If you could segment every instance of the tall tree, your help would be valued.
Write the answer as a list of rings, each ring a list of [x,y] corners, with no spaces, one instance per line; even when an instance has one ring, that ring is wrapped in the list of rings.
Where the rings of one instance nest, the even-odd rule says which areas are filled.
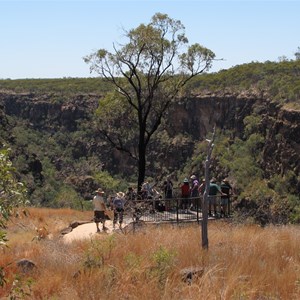
[[[143,24],[125,33],[128,43],[124,45],[113,46],[114,54],[102,49],[85,57],[85,62],[89,64],[91,72],[95,72],[115,86],[115,91],[109,94],[101,101],[98,111],[100,133],[117,149],[126,152],[137,161],[138,173],[138,189],[145,179],[147,148],[152,137],[159,127],[171,104],[178,98],[183,87],[189,80],[210,68],[215,56],[213,52],[197,43],[189,46],[184,27],[180,21],[169,18],[166,14],[156,13],[149,24]]]

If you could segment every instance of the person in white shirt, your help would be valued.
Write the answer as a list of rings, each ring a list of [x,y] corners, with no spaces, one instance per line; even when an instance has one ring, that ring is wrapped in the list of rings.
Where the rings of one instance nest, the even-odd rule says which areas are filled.
[[[102,227],[103,231],[107,230],[106,226],[105,228],[105,223],[106,217],[105,215],[106,207],[103,196],[104,195],[104,191],[100,188],[95,191],[96,193],[92,201],[93,202],[94,210],[94,220],[96,224],[97,232],[100,233],[99,224],[101,222],[103,226]]]

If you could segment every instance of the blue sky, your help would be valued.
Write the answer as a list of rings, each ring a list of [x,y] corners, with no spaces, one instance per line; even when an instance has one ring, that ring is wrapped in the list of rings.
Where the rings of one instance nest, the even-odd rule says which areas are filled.
[[[294,59],[294,54],[300,46],[300,1],[246,1],[241,1],[161,0],[124,0],[120,1],[112,0],[59,0],[46,1],[42,0],[30,1],[0,0],[0,79],[83,77],[91,77],[88,65],[84,63],[82,57],[100,48],[111,50],[112,44],[122,39],[123,29],[129,30],[136,27],[142,23],[148,23],[153,15],[158,12],[168,14],[171,18],[180,20],[186,28],[186,34],[191,44],[197,42],[210,49],[219,57],[225,60],[215,62],[211,71],[215,72],[221,69],[227,69],[233,66],[254,61],[278,61],[278,57],[285,56],[289,59]]]

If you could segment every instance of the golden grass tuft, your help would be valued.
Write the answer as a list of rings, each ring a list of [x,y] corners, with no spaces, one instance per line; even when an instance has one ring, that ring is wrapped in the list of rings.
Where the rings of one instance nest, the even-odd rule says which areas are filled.
[[[8,282],[0,292],[0,298],[9,295],[13,289],[12,283],[16,275],[20,275],[19,283],[26,287],[28,278],[33,278],[28,299],[176,299],[300,299],[300,228],[296,226],[269,227],[263,228],[247,225],[234,225],[227,222],[219,221],[209,223],[209,251],[201,250],[201,227],[196,224],[181,226],[172,225],[152,226],[143,231],[129,234],[100,235],[88,240],[65,243],[58,235],[59,231],[75,220],[90,220],[93,212],[79,212],[70,210],[30,209],[28,218],[16,219],[11,221],[8,228],[9,248],[2,250],[1,257],[1,265],[5,266]],[[14,262],[22,258],[31,259],[37,266],[37,271],[21,275]],[[46,225],[48,230],[54,234],[52,239],[31,240],[35,227]],[[190,284],[182,280],[181,270],[190,267],[203,268],[203,273],[193,278]]]

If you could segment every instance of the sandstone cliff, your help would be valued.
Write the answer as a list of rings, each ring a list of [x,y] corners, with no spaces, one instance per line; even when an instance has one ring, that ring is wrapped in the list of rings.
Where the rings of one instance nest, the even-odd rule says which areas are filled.
[[[300,111],[284,109],[279,105],[257,94],[243,94],[204,94],[183,99],[170,110],[166,121],[168,134],[173,138],[180,133],[191,138],[188,142],[181,144],[174,143],[168,150],[169,156],[162,155],[164,167],[168,170],[181,168],[187,159],[193,154],[195,143],[204,139],[211,132],[214,125],[220,130],[230,130],[234,136],[244,138],[244,118],[254,113],[260,116],[261,120],[258,129],[265,137],[265,143],[263,149],[263,164],[267,175],[273,173],[284,174],[287,170],[292,169],[298,177],[300,170]],[[90,120],[101,96],[94,94],[78,94],[66,98],[56,94],[45,94],[41,95],[29,93],[18,94],[2,90],[0,94],[0,104],[2,108],[1,123],[5,123],[5,116],[11,116],[23,121],[34,130],[50,133],[60,131],[67,133],[77,131],[79,125]],[[129,159],[117,152],[109,150],[105,145],[99,150],[100,137],[93,137],[89,144],[79,140],[73,141],[75,158],[96,154],[101,155],[99,151],[108,158],[105,159],[105,168],[116,172],[124,172],[129,175],[133,168],[128,165]],[[154,157],[159,160],[160,154],[157,148]],[[300,185],[298,181],[298,188],[300,192]],[[59,168],[59,161],[56,166]]]

